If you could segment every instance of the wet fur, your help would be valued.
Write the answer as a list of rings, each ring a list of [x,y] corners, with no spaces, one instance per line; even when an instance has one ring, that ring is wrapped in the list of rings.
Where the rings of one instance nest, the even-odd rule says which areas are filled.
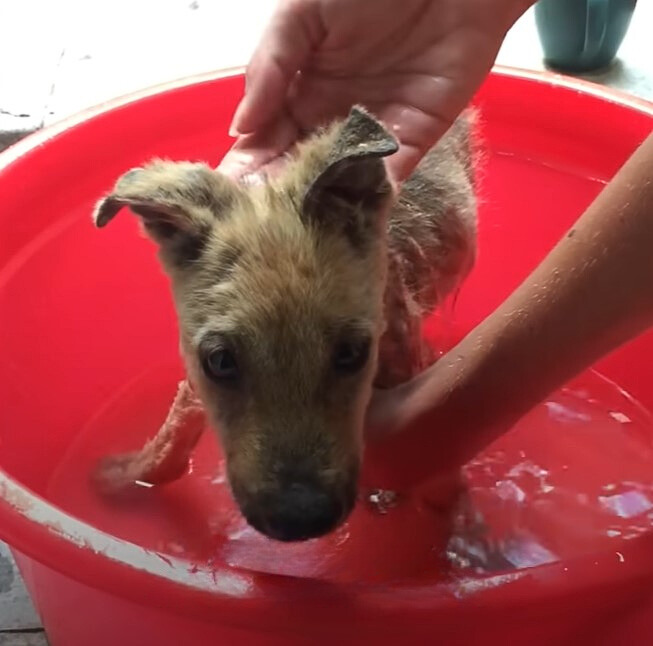
[[[161,262],[170,279],[180,326],[181,347],[190,379],[214,426],[219,429],[233,492],[247,519],[263,532],[270,533],[262,514],[278,503],[287,483],[299,477],[344,500],[341,522],[353,505],[362,449],[362,424],[373,385],[386,388],[408,380],[435,358],[421,338],[421,322],[466,276],[475,259],[476,211],[474,180],[473,112],[465,113],[427,156],[396,196],[387,178],[382,158],[396,151],[396,141],[363,110],[354,110],[347,121],[335,123],[301,144],[281,176],[257,187],[236,184],[205,165],[157,161],[123,175],[112,192],[99,203],[94,215],[97,226],[105,226],[125,205],[140,217],[147,234],[159,244]],[[245,376],[236,388],[214,383],[203,371],[202,356],[214,346],[226,343],[233,347]],[[343,376],[332,371],[332,353],[339,342],[369,338],[371,357],[357,374]]]

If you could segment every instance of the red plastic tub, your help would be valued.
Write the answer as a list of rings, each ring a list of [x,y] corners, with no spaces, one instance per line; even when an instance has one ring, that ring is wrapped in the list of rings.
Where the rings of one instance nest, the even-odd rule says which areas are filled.
[[[339,565],[344,575],[334,581],[322,576],[285,576],[221,559],[187,559],[152,538],[143,546],[109,530],[111,509],[89,518],[74,512],[87,482],[70,480],[67,494],[53,494],[52,483],[79,437],[91,427],[118,428],[115,446],[131,444],[113,403],[131,392],[131,423],[151,432],[162,417],[179,369],[174,311],[151,245],[136,233],[136,222],[125,213],[105,232],[97,232],[90,223],[92,204],[123,171],[154,156],[217,162],[228,148],[227,125],[243,88],[243,76],[235,73],[197,78],[125,98],[34,135],[0,155],[0,534],[12,547],[53,646],[162,646],[232,644],[438,643],[447,644],[629,644],[649,642],[653,623],[653,534],[647,531],[612,540],[608,549],[591,544],[572,555],[524,569],[456,577],[414,576],[402,579],[395,570],[423,548],[418,531],[402,521],[360,536]],[[500,69],[492,74],[476,98],[483,113],[488,162],[483,183],[479,262],[456,307],[456,325],[464,332],[488,314],[528,273],[653,128],[653,106],[558,77]],[[653,410],[653,334],[647,334],[607,358],[597,369]],[[596,461],[578,459],[577,480],[596,478]],[[200,522],[181,494],[177,501],[184,522]],[[143,505],[128,521],[136,527],[149,512]],[[155,405],[146,405],[150,393],[161,393]],[[369,570],[356,581],[364,560]],[[142,374],[157,375],[143,385]]]

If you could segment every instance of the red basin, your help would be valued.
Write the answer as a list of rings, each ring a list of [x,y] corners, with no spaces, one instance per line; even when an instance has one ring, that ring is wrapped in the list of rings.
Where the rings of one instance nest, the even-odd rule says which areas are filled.
[[[609,550],[595,550],[527,569],[462,578],[362,581],[271,575],[221,563],[193,562],[131,542],[75,516],[65,499],[49,500],[51,479],[74,441],[114,396],[150,367],[177,365],[176,325],[166,283],[155,260],[152,246],[136,234],[135,222],[125,214],[105,232],[94,231],[89,219],[93,203],[123,171],[154,156],[217,162],[228,148],[227,125],[243,88],[243,77],[239,73],[196,78],[122,99],[38,133],[0,155],[0,479],[0,534],[12,547],[53,646],[160,646],[232,644],[407,643],[477,644],[633,644],[648,641],[653,619],[653,536],[648,531]],[[482,109],[488,157],[483,188],[479,262],[456,309],[456,325],[465,331],[486,316],[531,270],[653,128],[653,106],[559,77],[496,69],[475,99]],[[597,368],[653,410],[653,335],[648,333],[609,357]],[[382,531],[362,539],[359,557],[386,540]],[[394,532],[391,540],[412,544],[409,530]],[[162,381],[174,389],[174,370],[163,371]],[[378,562],[382,573],[390,563]]]

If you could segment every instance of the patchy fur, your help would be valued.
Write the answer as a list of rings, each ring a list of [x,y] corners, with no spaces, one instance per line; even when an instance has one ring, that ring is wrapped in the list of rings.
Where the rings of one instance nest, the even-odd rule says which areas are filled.
[[[337,122],[300,145],[282,175],[259,186],[238,185],[202,164],[156,161],[121,177],[112,193],[99,202],[94,215],[97,226],[105,226],[124,205],[140,216],[147,233],[159,244],[161,262],[170,279],[181,332],[181,347],[191,383],[219,434],[226,455],[230,485],[241,510],[252,525],[275,539],[299,540],[323,534],[342,522],[353,506],[362,451],[362,426],[372,386],[389,387],[408,380],[435,359],[421,335],[421,321],[465,278],[475,259],[476,210],[473,175],[472,112],[465,113],[419,166],[397,196],[393,193],[382,158],[397,151],[395,139],[364,110],[355,108],[346,121]],[[140,479],[153,478],[144,465],[157,463],[155,442],[140,455]],[[178,470],[174,474],[156,473],[158,481],[170,480]]]

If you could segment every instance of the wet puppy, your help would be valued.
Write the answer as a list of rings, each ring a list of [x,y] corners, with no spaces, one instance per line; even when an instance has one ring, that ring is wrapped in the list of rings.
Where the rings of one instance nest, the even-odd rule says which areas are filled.
[[[375,118],[361,108],[354,108],[346,119],[335,122],[300,144],[280,176],[255,187],[237,184],[204,164],[157,161],[126,173],[96,207],[94,221],[103,228],[125,206],[140,218],[146,232],[159,246],[161,263],[171,282],[189,383],[183,383],[170,416],[158,435],[140,453],[111,459],[102,466],[104,482],[138,479],[164,483],[180,475],[204,426],[204,410],[217,432],[225,454],[231,491],[249,524],[268,536],[285,542],[322,536],[344,521],[355,503],[361,458],[363,422],[373,387],[387,388],[407,380],[431,364],[435,357],[421,337],[422,320],[464,279],[474,263],[476,248],[476,207],[473,166],[473,112],[465,112],[426,157],[397,194],[388,179],[383,158],[397,151],[397,142]]]

